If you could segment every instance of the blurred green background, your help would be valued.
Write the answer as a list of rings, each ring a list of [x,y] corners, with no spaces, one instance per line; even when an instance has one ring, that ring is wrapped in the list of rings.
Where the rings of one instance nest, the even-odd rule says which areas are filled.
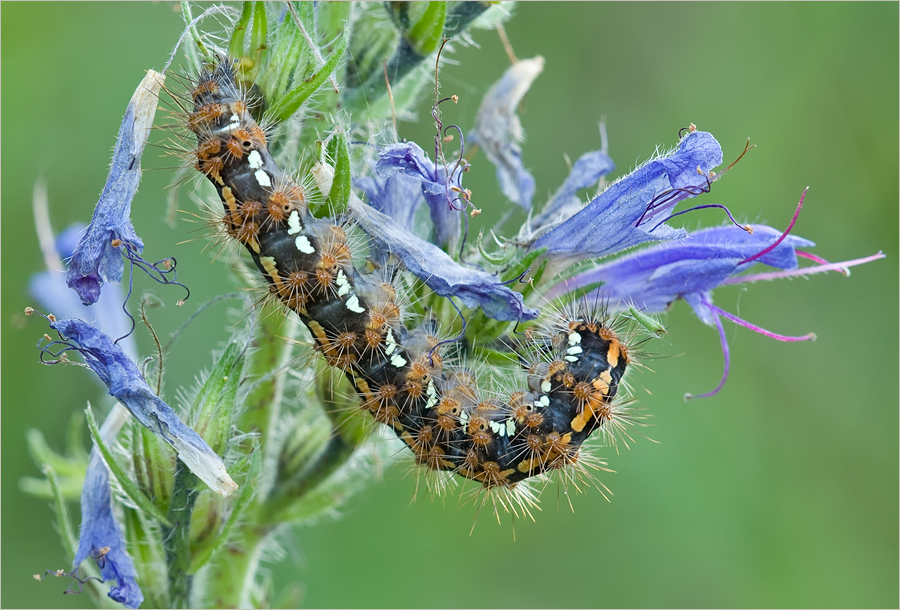
[[[884,251],[888,259],[855,269],[849,280],[837,274],[716,291],[717,304],[778,333],[819,335],[816,343],[784,345],[734,326],[727,327],[733,361],[731,379],[718,397],[685,404],[681,395],[714,388],[723,367],[716,331],[699,323],[683,302],[668,315],[669,338],[652,346],[662,357],[632,379],[654,427],[628,451],[599,450],[617,473],[602,476],[615,495],[609,504],[595,490],[573,498],[575,514],[551,486],[536,521],[498,525],[484,512],[470,536],[474,510],[455,501],[409,503],[415,481],[401,465],[348,502],[341,520],[327,520],[284,537],[285,561],[269,565],[277,587],[300,587],[304,606],[582,607],[603,606],[741,607],[768,606],[898,607],[898,7],[897,3],[659,4],[530,3],[518,5],[506,31],[519,58],[544,55],[547,65],[523,104],[524,159],[537,180],[539,204],[567,175],[566,161],[599,146],[597,123],[605,115],[618,177],[662,146],[675,145],[679,128],[692,122],[717,136],[728,162],[739,155],[748,136],[758,145],[703,201],[725,204],[740,218],[785,227],[803,187],[811,187],[794,233],[818,242],[815,254],[837,261]],[[3,178],[2,187],[2,495],[3,606],[60,607],[89,604],[88,596],[62,596],[63,581],[32,581],[31,574],[64,566],[48,503],[21,494],[18,479],[39,474],[26,453],[24,431],[37,426],[60,448],[69,417],[89,401],[106,405],[83,369],[40,366],[34,344],[46,330],[40,320],[24,318],[26,279],[42,267],[31,215],[31,189],[38,176],[46,178],[55,229],[88,219],[103,182],[121,115],[145,69],[162,67],[182,27],[171,3],[2,3]],[[180,278],[192,288],[192,305],[175,309],[178,289],[154,288],[169,308],[152,314],[158,331],[166,335],[209,297],[234,289],[197,240],[189,222],[170,229],[163,221],[174,161],[149,147],[144,178],[132,216],[149,258],[178,257]],[[477,31],[474,46],[458,49],[442,79],[443,92],[462,98],[443,118],[468,130],[482,95],[509,65],[496,32]],[[209,364],[209,349],[221,344],[231,321],[223,306],[202,317],[168,358],[168,395]],[[491,165],[478,155],[466,183],[485,214],[498,214],[503,205]],[[401,124],[401,135],[428,145],[434,131],[426,122]],[[710,210],[686,217],[689,228],[719,224],[721,213]],[[137,332],[144,354],[151,350],[146,331]],[[182,209],[196,206],[182,196]]]

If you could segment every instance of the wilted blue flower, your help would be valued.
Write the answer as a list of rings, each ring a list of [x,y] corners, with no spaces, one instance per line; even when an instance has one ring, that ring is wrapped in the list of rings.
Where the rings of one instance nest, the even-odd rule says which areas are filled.
[[[710,133],[695,131],[686,135],[673,153],[650,161],[612,185],[581,210],[531,243],[530,250],[546,249],[546,255],[562,264],[612,254],[645,242],[682,238],[687,234],[683,229],[674,229],[664,224],[674,206],[681,201],[707,191],[715,176],[710,171],[722,162],[722,149]]]
[[[461,266],[442,250],[436,246],[419,238],[396,224],[387,216],[367,205],[355,196],[351,196],[349,207],[359,225],[385,252],[395,255],[402,261],[405,268],[420,279],[437,294],[447,297],[459,297],[466,306],[481,309],[486,316],[503,321],[513,321],[533,319],[538,315],[538,310],[525,307],[522,295],[499,282],[497,277],[482,271]]]
[[[121,529],[113,514],[113,506],[108,471],[98,452],[94,449],[85,479],[81,502],[82,523],[79,544],[74,560],[73,569],[77,569],[84,560],[90,558],[94,560],[100,568],[101,575],[104,580],[113,580],[117,584],[110,589],[108,596],[115,601],[123,604],[128,608],[138,608],[143,600],[143,594],[135,579],[137,575],[133,561],[126,549]]]
[[[110,336],[121,337],[119,344],[128,356],[134,360],[138,357],[133,335],[129,334],[132,327],[132,321],[122,308],[123,296],[118,286],[111,286],[109,290],[102,291],[96,304],[90,307],[84,305],[81,300],[66,284],[66,273],[63,269],[48,267],[47,270],[34,274],[29,281],[29,294],[36,299],[43,309],[52,313],[58,318],[81,318],[93,321],[96,326]],[[58,262],[69,258],[85,228],[83,224],[73,224],[58,235],[51,245],[53,256]]]
[[[435,234],[432,241],[441,247],[453,243],[460,234],[461,211],[468,205],[468,194],[461,186],[462,170],[463,166],[461,162],[454,165],[449,172],[443,167],[439,167],[429,159],[418,145],[412,142],[391,144],[381,149],[376,166],[377,173],[384,179],[399,173],[421,181],[421,191],[430,208],[431,216],[435,229]]]
[[[497,178],[505,195],[508,199],[526,210],[530,210],[535,188],[534,178],[524,168],[521,157],[521,149],[518,145],[525,137],[516,111],[519,104],[533,82],[543,70],[544,59],[540,56],[530,59],[517,61],[485,95],[475,120],[475,129],[469,136],[469,141],[479,144],[487,157],[497,168]]]
[[[54,341],[42,347],[44,353],[55,355],[50,349],[60,347],[79,352],[87,364],[107,386],[111,395],[120,401],[142,425],[157,434],[177,452],[180,459],[202,480],[214,491],[224,496],[230,495],[238,488],[226,471],[223,461],[197,433],[183,423],[169,406],[152,392],[135,365],[109,337],[88,323],[78,319],[50,319],[50,326],[62,336],[62,341]]]
[[[85,306],[97,302],[103,281],[120,282],[124,271],[122,256],[138,258],[144,246],[130,222],[130,206],[141,178],[140,161],[157,108],[159,92],[164,81],[164,76],[151,70],[140,83],[129,103],[121,125],[108,177],[88,228],[72,255],[66,283],[79,294]]]

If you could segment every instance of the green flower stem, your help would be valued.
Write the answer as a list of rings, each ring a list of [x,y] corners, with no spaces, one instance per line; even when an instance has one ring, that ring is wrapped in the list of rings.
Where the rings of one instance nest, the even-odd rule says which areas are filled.
[[[165,545],[166,559],[169,587],[170,603],[172,608],[191,608],[191,592],[194,576],[189,572],[191,564],[190,531],[191,518],[197,495],[198,478],[179,460],[176,464],[173,491],[169,507],[168,518],[172,525],[169,527],[163,526],[163,538]]]

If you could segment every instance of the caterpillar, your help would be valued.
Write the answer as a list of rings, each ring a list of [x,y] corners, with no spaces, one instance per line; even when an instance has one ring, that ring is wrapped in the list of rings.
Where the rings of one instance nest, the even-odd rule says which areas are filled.
[[[190,92],[192,107],[184,123],[197,139],[195,166],[216,188],[222,203],[227,234],[245,247],[267,284],[268,291],[303,321],[329,365],[343,372],[353,384],[362,408],[393,431],[413,451],[416,461],[432,471],[453,473],[480,483],[487,490],[512,490],[524,480],[579,465],[582,445],[595,431],[606,426],[620,429],[630,421],[617,394],[632,356],[628,344],[603,317],[580,310],[529,333],[531,347],[527,358],[520,356],[528,379],[524,387],[497,398],[482,395],[475,375],[465,368],[445,366],[441,344],[432,323],[409,329],[404,322],[393,283],[356,267],[343,225],[328,218],[315,218],[309,208],[306,190],[279,167],[268,150],[266,131],[254,120],[245,94],[236,83],[233,64],[224,59],[202,69]]]

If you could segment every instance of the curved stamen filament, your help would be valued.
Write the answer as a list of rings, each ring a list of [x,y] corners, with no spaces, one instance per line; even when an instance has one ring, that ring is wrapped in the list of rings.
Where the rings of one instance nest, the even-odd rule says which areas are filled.
[[[704,306],[714,313],[720,315],[737,324],[776,340],[787,342],[814,340],[817,336],[813,333],[801,336],[789,336],[777,334],[762,328],[744,320],[704,300]]]
[[[803,204],[804,199],[809,187],[806,187],[803,192],[796,208],[793,216],[787,228],[775,242],[766,248],[755,254],[739,262],[739,265],[753,261],[763,256],[775,248],[785,239],[792,229],[798,217]]]
[[[728,208],[721,204],[705,204],[707,205],[696,206],[673,214],[658,223],[647,232],[651,233],[662,224],[670,220],[675,217],[697,210],[709,208],[719,208],[725,211],[730,221],[737,227],[751,234],[753,233],[753,229],[748,225],[741,225],[736,221]]]

